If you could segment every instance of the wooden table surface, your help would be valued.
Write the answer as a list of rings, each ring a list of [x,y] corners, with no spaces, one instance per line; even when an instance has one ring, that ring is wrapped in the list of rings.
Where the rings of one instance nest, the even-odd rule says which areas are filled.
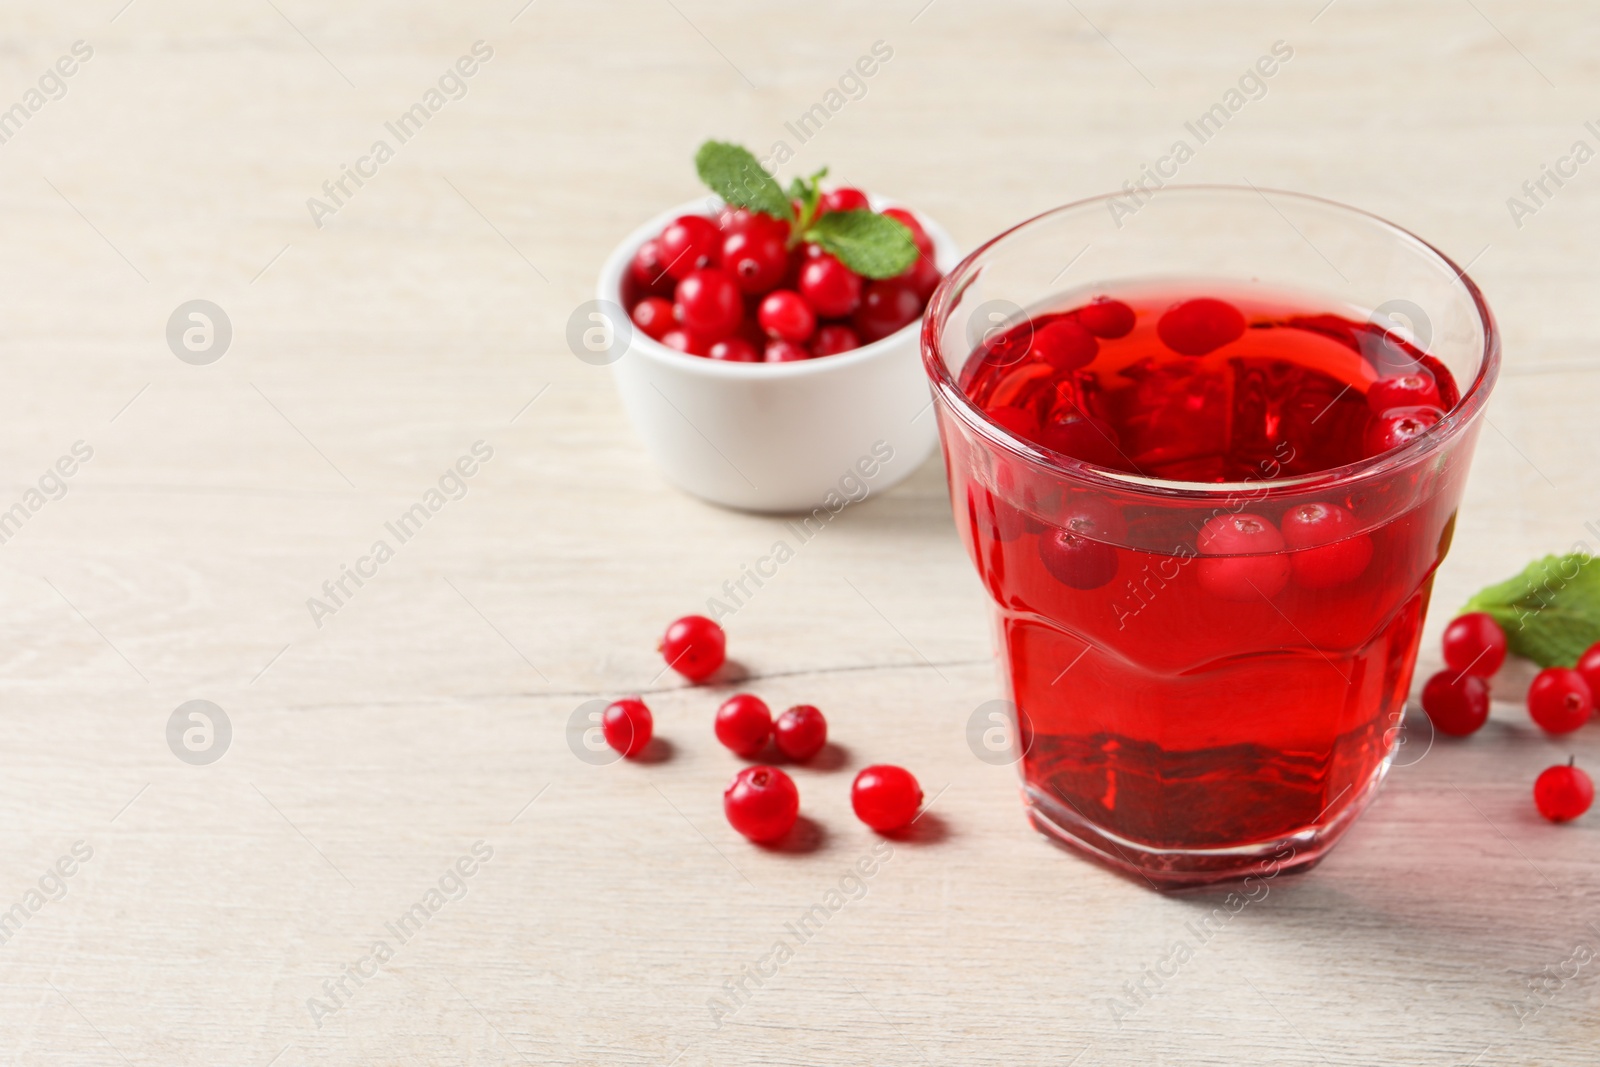
[[[92,1065],[511,1064],[1591,1064],[1600,1027],[1600,814],[1560,828],[1534,814],[1531,779],[1570,751],[1600,765],[1600,727],[1558,743],[1533,730],[1520,704],[1527,670],[1497,679],[1494,717],[1480,736],[1411,754],[1330,859],[1234,913],[1222,888],[1162,896],[1047,844],[1022,819],[1014,770],[975,759],[964,738],[971,710],[998,694],[983,593],[953,530],[939,461],[844,514],[728,620],[734,656],[770,703],[822,705],[843,751],[829,766],[797,772],[811,824],[790,851],[749,848],[722,821],[719,793],[737,764],[710,736],[714,692],[659,678],[656,636],[769,548],[780,520],[715,510],[663,484],[625,422],[606,371],[573,358],[563,334],[606,252],[642,218],[697,193],[689,156],[708,135],[793,150],[784,175],[820,168],[923,207],[969,248],[1012,221],[1134,178],[1280,40],[1294,53],[1185,168],[1183,179],[1292,187],[1360,205],[1426,235],[1471,269],[1500,315],[1507,354],[1418,670],[1434,670],[1440,621],[1477,587],[1596,534],[1600,325],[1594,314],[1600,163],[1560,164],[1578,139],[1598,148],[1596,4],[1497,0],[1083,3],[710,4],[707,0],[394,2],[92,0],[7,5],[0,47],[1,169],[1,510],[23,505],[1,546],[0,1063]],[[650,763],[590,765],[566,741],[575,707],[644,690],[670,749]],[[921,834],[886,849],[848,813],[852,770],[877,759],[907,763],[936,798]],[[422,529],[320,619],[307,607],[479,443],[492,454]],[[213,701],[232,726],[222,759],[193,766],[168,747],[168,720],[187,700]],[[174,358],[166,323],[195,298],[224,310],[232,341],[204,366]],[[893,53],[804,143],[789,130],[877,41]],[[464,58],[424,127],[402,142],[386,130]],[[359,164],[369,176],[333,201],[323,190]],[[1545,164],[1577,173],[1527,199]],[[790,926],[820,903],[828,916],[796,938]],[[361,163],[381,138],[393,157]]]

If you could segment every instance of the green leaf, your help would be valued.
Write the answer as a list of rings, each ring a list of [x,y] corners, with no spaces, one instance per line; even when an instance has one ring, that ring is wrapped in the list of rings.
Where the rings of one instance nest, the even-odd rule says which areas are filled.
[[[1600,638],[1600,569],[1595,558],[1581,552],[1560,556],[1547,556],[1530,564],[1520,575],[1481,590],[1468,601],[1462,612],[1482,611],[1492,615],[1505,632],[1511,651],[1544,666],[1573,666],[1580,655]]]
[[[749,209],[786,221],[793,221],[793,215],[789,199],[775,178],[764,169],[754,155],[745,148],[729,143],[708,140],[696,151],[695,164],[701,180],[728,204]]]
[[[903,272],[916,261],[918,250],[910,230],[897,220],[868,210],[852,210],[824,214],[813,223],[804,238],[819,245],[856,273],[874,279],[893,277]]]

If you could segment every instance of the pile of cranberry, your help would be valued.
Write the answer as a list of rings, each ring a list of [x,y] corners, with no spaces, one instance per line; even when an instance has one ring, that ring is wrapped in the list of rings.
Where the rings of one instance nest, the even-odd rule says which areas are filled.
[[[770,741],[782,756],[799,764],[811,760],[827,745],[827,723],[821,711],[812,705],[796,705],[774,720],[768,705],[754,694],[739,693],[724,701],[715,714],[714,731],[719,742],[743,759],[758,759]],[[762,764],[741,769],[724,792],[724,815],[735,830],[756,843],[775,843],[789,833],[798,819],[800,796],[793,779],[778,767]],[[875,830],[886,833],[901,830],[917,818],[924,796],[913,774],[900,767],[886,764],[866,767],[854,779],[851,792],[852,809],[863,822]],[[674,621],[664,635],[660,649],[669,666],[694,683],[707,679],[725,660],[726,634],[715,621],[693,614]],[[609,704],[602,716],[602,731],[608,744],[625,757],[635,757],[645,750],[653,735],[653,714],[641,699],[632,696]]]
[[[790,222],[743,208],[727,208],[716,219],[699,215],[681,215],[637,250],[630,264],[622,295],[634,325],[647,336],[681,352],[731,362],[790,362],[842,353],[889,336],[918,319],[942,276],[935,264],[933,243],[915,216],[902,208],[889,208],[881,213],[906,226],[919,255],[899,276],[874,280],[863,278],[816,244],[795,239]],[[864,192],[844,186],[822,194],[818,213],[871,210]]]
[[[1437,731],[1454,736],[1467,736],[1478,730],[1488,718],[1490,703],[1488,680],[1505,660],[1508,645],[1505,633],[1490,614],[1475,611],[1455,618],[1444,631],[1442,645],[1447,669],[1432,676],[1422,688],[1421,703]],[[1577,730],[1593,717],[1596,693],[1600,693],[1600,641],[1580,656],[1574,668],[1554,666],[1541,670],[1528,689],[1527,706],[1533,722],[1550,735],[1564,735]],[[1590,776],[1572,762],[1549,767],[1538,776],[1534,786],[1535,803],[1544,818],[1559,822],[1578,818],[1590,808],[1595,792]]]

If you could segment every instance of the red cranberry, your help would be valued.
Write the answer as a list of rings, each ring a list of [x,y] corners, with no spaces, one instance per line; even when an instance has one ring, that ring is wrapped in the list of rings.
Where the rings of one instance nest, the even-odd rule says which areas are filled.
[[[1314,502],[1291,507],[1283,518],[1282,533],[1284,541],[1291,553],[1290,564],[1295,580],[1304,588],[1323,589],[1344,584],[1364,573],[1373,556],[1373,543],[1368,535],[1358,533],[1358,524],[1349,510],[1332,503]]]
[[[682,328],[675,328],[664,334],[660,339],[661,343],[678,351],[697,356],[705,356],[709,354],[709,342],[697,335],[692,334]]]
[[[636,252],[630,264],[630,275],[641,285],[653,292],[661,290],[669,285],[670,277],[666,271],[666,262],[659,239],[652,238],[645,241]]]
[[[651,296],[642,299],[635,305],[631,313],[632,322],[647,336],[658,341],[674,326],[675,317],[672,303],[664,298]]]
[[[1082,414],[1078,409],[1069,406],[1053,414],[1039,429],[1040,443],[1052,450],[1094,465],[1117,468],[1124,463],[1120,450],[1120,440],[1115,428],[1103,420]]]
[[[1529,687],[1527,700],[1530,716],[1541,729],[1553,734],[1564,734],[1576,730],[1588,721],[1594,710],[1593,696],[1588,684],[1577,671],[1559,666],[1541,670]]]
[[[1551,766],[1540,774],[1534,783],[1534,801],[1541,815],[1552,822],[1570,821],[1582,815],[1591,807],[1594,796],[1594,785],[1589,775],[1569,760],[1569,764]]]
[[[1128,304],[1101,296],[1089,304],[1077,310],[1075,314],[1078,321],[1088,332],[1099,338],[1108,339],[1119,339],[1130,333],[1135,325],[1135,312]]]
[[[787,240],[789,233],[789,225],[787,221],[741,207],[723,210],[718,219],[718,226],[724,237],[756,227],[771,227],[782,239]]]
[[[861,303],[862,279],[833,256],[827,254],[807,260],[802,266],[799,277],[799,293],[807,301],[818,316],[830,318],[846,317]]]
[[[909,211],[903,208],[892,207],[884,210],[882,214],[903,224],[911,231],[914,238],[922,248],[923,242],[927,242],[927,251],[931,252],[932,246],[927,234],[920,221]]]
[[[763,215],[744,228],[725,237],[721,249],[721,268],[733,274],[742,292],[754,294],[764,293],[778,286],[783,280],[789,266],[789,257],[783,225]]]
[[[716,342],[709,347],[708,354],[711,359],[729,362],[761,362],[761,355],[750,342],[741,337],[730,337]]]
[[[821,202],[824,211],[829,212],[857,210],[870,210],[869,200],[865,193],[851,187],[840,187],[824,194]]]
[[[1031,440],[1038,436],[1040,428],[1037,418],[1027,409],[1006,405],[985,411],[990,420],[1014,435]]]
[[[795,362],[810,359],[812,354],[802,345],[787,341],[769,341],[765,347],[763,354],[763,362],[770,363],[780,363]]]
[[[851,800],[853,809],[862,822],[879,832],[891,832],[903,828],[915,818],[922,802],[923,794],[914,776],[903,768],[892,765],[873,765],[862,770],[852,783]]]
[[[1578,659],[1575,669],[1589,684],[1592,692],[1600,694],[1600,641],[1592,646]]]
[[[780,769],[769,766],[755,766],[741,769],[724,792],[724,811],[729,824],[746,838],[759,843],[773,842],[781,838],[791,830],[798,816],[799,793],[792,779]]]
[[[1406,444],[1423,433],[1441,419],[1444,412],[1432,407],[1392,408],[1374,419],[1368,426],[1364,440],[1367,456],[1375,456]]]
[[[1072,318],[1058,317],[1035,331],[1030,350],[1057,371],[1063,373],[1071,372],[1086,366],[1093,361],[1098,351],[1098,342],[1093,334]]]
[[[804,762],[815,756],[824,747],[827,737],[827,726],[825,718],[819,709],[810,705],[797,705],[788,709],[779,716],[774,727],[774,740],[779,750],[787,757],[798,762]]]
[[[1157,324],[1157,333],[1162,342],[1173,351],[1189,356],[1203,356],[1242,337],[1247,327],[1245,316],[1233,305],[1213,298],[1199,298],[1177,304],[1162,315]]]
[[[1482,677],[1446,670],[1437,673],[1428,679],[1421,692],[1421,703],[1431,722],[1439,732],[1453,736],[1467,736],[1478,730],[1487,720],[1490,709],[1489,687]]]
[[[649,744],[653,731],[653,717],[647,706],[639,699],[635,697],[616,701],[607,706],[602,715],[602,732],[608,744],[625,757],[635,756]]]
[[[1393,408],[1410,407],[1443,407],[1438,389],[1431,375],[1412,373],[1380,378],[1370,385],[1366,394],[1367,403],[1374,413],[1381,414]]]
[[[726,638],[724,631],[716,622],[702,616],[690,615],[674,621],[668,628],[659,647],[669,666],[688,679],[697,682],[709,677],[724,662]]]
[[[741,757],[750,758],[760,752],[771,735],[773,722],[769,708],[760,698],[750,694],[741,693],[733,696],[722,703],[716,712],[714,730],[718,741]]]
[[[850,326],[839,324],[825,324],[819,327],[811,346],[812,355],[819,357],[842,353],[860,347],[860,338]]]
[[[1504,632],[1492,616],[1482,612],[1472,612],[1457,617],[1445,629],[1442,639],[1444,661],[1453,671],[1487,678],[1493,675],[1503,663],[1507,650],[1507,639]]]
[[[676,219],[665,228],[659,238],[660,253],[665,262],[665,270],[672,278],[681,280],[693,272],[715,266],[721,248],[722,236],[715,223],[703,216],[685,215]]]
[[[922,312],[923,302],[912,287],[901,279],[891,278],[873,281],[863,291],[860,305],[854,313],[853,324],[865,342],[873,342],[896,332],[916,320]]]
[[[816,328],[816,315],[811,306],[796,291],[779,288],[762,299],[758,313],[758,320],[762,328],[770,338],[799,344],[809,339]]]
[[[729,335],[738,327],[743,315],[743,303],[738,283],[730,274],[719,269],[706,269],[693,272],[679,282],[674,296],[678,320],[689,333],[712,339],[720,339]]]
[[[1248,513],[1214,517],[1202,526],[1197,546],[1202,557],[1195,564],[1199,584],[1211,594],[1224,599],[1249,602],[1276,595],[1287,583],[1292,568],[1284,553],[1285,543],[1282,535],[1268,518]]]
[[[1048,530],[1039,540],[1039,555],[1044,568],[1058,581],[1074,589],[1087,590],[1099,588],[1113,580],[1118,570],[1118,556],[1114,547],[1090,537],[1069,522],[1067,527]]]
[[[910,286],[924,303],[929,299],[943,277],[931,253],[925,254],[919,251],[919,255],[905,271],[895,277]]]

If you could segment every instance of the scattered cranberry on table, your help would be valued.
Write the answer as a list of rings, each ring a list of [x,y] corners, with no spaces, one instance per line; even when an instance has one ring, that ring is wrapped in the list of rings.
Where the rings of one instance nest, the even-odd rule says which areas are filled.
[[[773,718],[766,703],[752,694],[739,693],[724,701],[717,710],[714,722],[714,732],[719,742],[739,756],[749,758],[756,756],[765,746],[773,730]]]
[[[1574,669],[1582,676],[1589,685],[1592,693],[1600,695],[1600,642],[1596,642],[1580,656]]]
[[[633,757],[642,751],[649,743],[653,734],[653,715],[641,699],[634,697],[616,701],[606,707],[602,715],[602,733],[608,745],[625,757]]]
[[[1591,807],[1594,796],[1594,787],[1590,776],[1575,764],[1575,760],[1569,759],[1568,764],[1551,766],[1541,773],[1535,781],[1533,793],[1536,806],[1543,817],[1554,822],[1568,821],[1583,815]]]
[[[1493,617],[1483,612],[1472,612],[1457,617],[1445,629],[1442,640],[1443,655],[1446,663],[1452,670],[1487,678],[1495,674],[1503,663],[1507,650],[1507,640],[1504,632]]]
[[[1488,718],[1490,707],[1489,688],[1483,677],[1448,669],[1435,674],[1425,683],[1421,695],[1422,706],[1433,725],[1439,732],[1452,736],[1462,737],[1470,735],[1482,727]]]
[[[660,645],[660,650],[669,666],[691,681],[698,682],[710,676],[724,663],[726,637],[724,631],[716,622],[702,616],[690,615],[674,621],[668,628]]]
[[[1594,710],[1593,694],[1583,676],[1573,669],[1552,666],[1541,671],[1529,687],[1527,701],[1530,716],[1541,729],[1553,734],[1564,734],[1576,730],[1589,720]]]
[[[805,762],[821,751],[827,741],[827,726],[825,717],[817,707],[810,705],[796,705],[788,709],[779,716],[774,726],[773,735],[776,746],[786,757],[797,762]]]
[[[857,816],[870,827],[881,832],[891,832],[904,828],[915,818],[924,796],[914,776],[902,767],[884,764],[866,767],[856,776],[851,789],[852,807]]]
[[[798,816],[799,794],[794,782],[786,773],[775,767],[759,765],[745,768],[738,772],[724,794],[724,811],[729,824],[748,839],[760,843],[771,843],[781,838],[791,830]]]

